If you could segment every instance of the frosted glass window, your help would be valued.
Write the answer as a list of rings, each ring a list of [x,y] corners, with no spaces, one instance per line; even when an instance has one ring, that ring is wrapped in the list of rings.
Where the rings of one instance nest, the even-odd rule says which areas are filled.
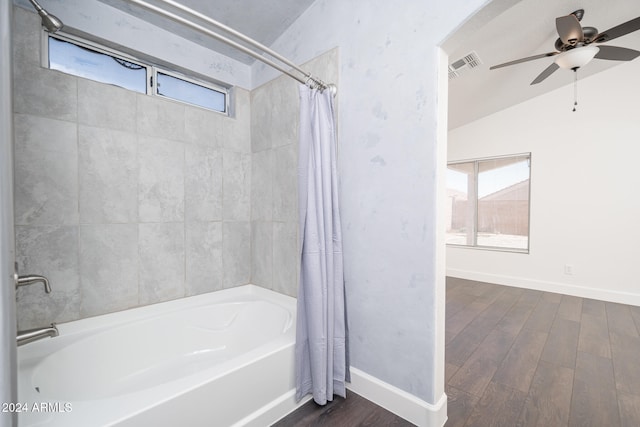
[[[145,66],[114,56],[84,47],[77,44],[55,38],[49,37],[48,50],[49,68],[104,83],[116,85],[137,92],[146,93],[147,70]]]
[[[206,108],[221,112],[226,112],[226,93],[218,91],[200,84],[157,71],[157,77],[156,94]]]
[[[448,164],[447,188],[448,200],[447,229],[447,244],[521,251],[529,251],[529,234],[530,154],[521,155]]]

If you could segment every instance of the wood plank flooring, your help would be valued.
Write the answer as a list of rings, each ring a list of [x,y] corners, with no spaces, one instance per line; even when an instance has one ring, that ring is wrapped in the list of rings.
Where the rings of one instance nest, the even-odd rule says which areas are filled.
[[[550,293],[449,278],[447,283],[446,356],[446,391],[449,397],[447,427],[496,426],[543,426],[547,427],[620,426],[640,426],[640,307],[631,306]]]
[[[448,396],[448,420],[444,427],[527,427],[531,426],[558,427],[640,427],[640,307],[612,303],[570,296],[464,280],[448,278],[446,304],[446,392]],[[322,408],[311,401],[277,423],[276,427],[311,426],[350,427],[361,426],[412,426],[409,422],[349,391],[347,399],[337,398]]]
[[[308,402],[298,409],[273,425],[273,427],[325,426],[338,427],[382,426],[397,427],[410,427],[414,425],[381,407],[348,390],[346,399],[336,396],[333,401],[319,407],[313,400]]]

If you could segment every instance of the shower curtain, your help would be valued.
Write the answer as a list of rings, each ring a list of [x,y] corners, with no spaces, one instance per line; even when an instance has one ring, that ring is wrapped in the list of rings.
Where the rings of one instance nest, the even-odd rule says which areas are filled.
[[[297,305],[296,356],[296,400],[311,392],[316,403],[323,405],[332,400],[334,395],[346,397],[345,382],[349,382],[348,339],[343,272],[341,223],[338,207],[336,161],[336,132],[332,94],[327,90],[323,92],[300,85],[299,160],[298,164],[299,228],[301,264]]]

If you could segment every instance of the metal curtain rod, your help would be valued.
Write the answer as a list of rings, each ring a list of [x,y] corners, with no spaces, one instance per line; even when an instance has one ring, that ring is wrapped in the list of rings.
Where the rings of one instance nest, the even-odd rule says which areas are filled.
[[[208,35],[274,68],[279,71],[312,88],[316,88],[322,90],[328,89],[335,95],[337,89],[335,85],[326,83],[308,73],[289,60],[260,43],[237,31],[201,13],[170,0],[159,0],[160,2],[172,6],[209,23],[229,33],[273,57],[279,61],[289,66],[304,76],[304,77],[297,75],[270,59],[263,56],[263,55],[209,29],[168,11],[140,0],[127,0],[130,2],[157,13]]]

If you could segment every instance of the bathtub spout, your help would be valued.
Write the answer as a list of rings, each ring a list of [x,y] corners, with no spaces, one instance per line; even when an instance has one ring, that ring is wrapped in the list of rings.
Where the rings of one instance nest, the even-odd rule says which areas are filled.
[[[36,328],[23,331],[18,331],[17,338],[17,345],[19,346],[35,341],[48,337],[55,337],[59,335],[59,333],[55,323],[52,323],[50,327]]]

